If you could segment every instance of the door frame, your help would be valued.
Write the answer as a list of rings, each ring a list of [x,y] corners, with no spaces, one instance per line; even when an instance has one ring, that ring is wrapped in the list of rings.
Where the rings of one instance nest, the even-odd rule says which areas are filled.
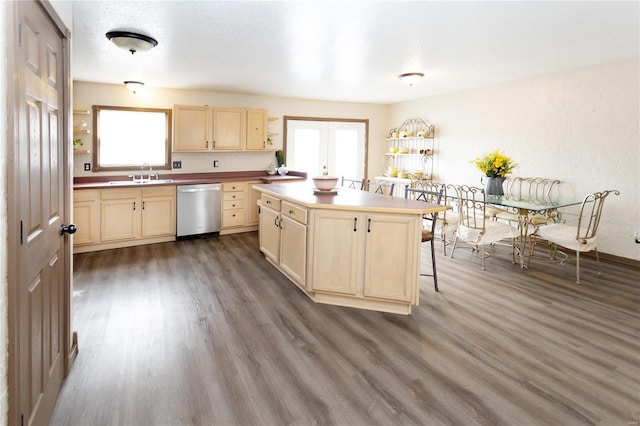
[[[287,147],[287,135],[288,121],[306,121],[329,122],[363,123],[365,127],[365,140],[364,157],[365,161],[364,168],[364,179],[368,179],[368,165],[369,127],[369,119],[359,119],[337,118],[311,117],[295,116],[283,116],[283,150],[286,159]]]
[[[18,53],[18,2],[3,2],[9,24],[5,30],[7,66],[6,72],[7,146],[7,246],[8,328],[8,424],[20,424],[21,409],[20,388],[23,384],[19,382],[19,313],[17,309],[19,302],[19,253],[20,237],[18,204],[20,185],[15,168],[18,163],[16,146],[20,127],[19,104],[21,100],[16,89],[15,77],[22,75],[16,60]],[[32,0],[42,8],[62,42],[62,103],[61,107],[63,148],[63,173],[64,223],[72,223],[72,216],[73,155],[71,146],[72,134],[72,85],[70,65],[71,61],[71,33],[48,0]],[[64,238],[64,253],[63,276],[64,296],[60,307],[63,317],[63,337],[64,375],[67,376],[78,351],[76,334],[72,332],[71,311],[72,283],[72,249],[71,238]]]

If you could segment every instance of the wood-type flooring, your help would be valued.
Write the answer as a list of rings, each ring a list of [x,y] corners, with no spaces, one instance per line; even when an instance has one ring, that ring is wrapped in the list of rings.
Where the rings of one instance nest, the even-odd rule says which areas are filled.
[[[630,266],[603,263],[604,276],[598,277],[593,259],[583,259],[582,285],[575,285],[575,264],[560,265],[534,261],[527,271],[510,262],[510,249],[503,246],[488,247],[487,271],[481,271],[479,253],[459,247],[453,259],[443,256],[441,242],[436,244],[440,292],[435,293],[431,277],[421,277],[420,303],[410,317],[313,303],[265,260],[258,250],[257,233],[246,233],[74,255],[73,325],[79,336],[79,354],[61,391],[50,425],[601,425],[638,426],[640,418],[640,303],[639,270]],[[429,244],[422,246],[422,268],[430,270]]]

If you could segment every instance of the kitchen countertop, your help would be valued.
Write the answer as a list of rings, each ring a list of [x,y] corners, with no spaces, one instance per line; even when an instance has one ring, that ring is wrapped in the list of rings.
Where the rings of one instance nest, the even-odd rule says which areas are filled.
[[[447,210],[446,206],[392,196],[378,194],[360,190],[347,188],[337,188],[337,194],[333,195],[327,194],[318,194],[311,182],[297,182],[285,184],[254,185],[255,189],[266,194],[288,201],[296,203],[308,208],[317,208],[337,210],[396,213],[417,214],[424,214]]]
[[[131,178],[125,175],[113,176],[101,176],[79,177],[74,178],[73,190],[86,189],[94,189],[142,187],[150,187],[172,185],[174,186],[179,185],[232,182],[253,181],[261,181],[267,184],[288,181],[304,181],[306,178],[306,173],[302,172],[291,171],[286,175],[269,175],[264,171],[245,171],[241,172],[229,172],[207,173],[160,174],[158,179],[163,180],[171,179],[171,182],[139,184],[133,182]],[[112,185],[111,181],[131,181],[130,185],[124,184]]]

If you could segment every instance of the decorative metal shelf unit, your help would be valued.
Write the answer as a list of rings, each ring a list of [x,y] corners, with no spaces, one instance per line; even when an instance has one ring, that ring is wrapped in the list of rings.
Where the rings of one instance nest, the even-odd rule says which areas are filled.
[[[427,123],[422,118],[412,118],[404,121],[402,125],[396,129],[391,129],[386,140],[386,152],[385,157],[387,168],[386,177],[393,178],[406,179],[406,174],[410,174],[422,173],[425,179],[431,179],[433,171],[434,141],[435,133],[435,126]],[[392,177],[392,169],[397,171],[397,175]]]

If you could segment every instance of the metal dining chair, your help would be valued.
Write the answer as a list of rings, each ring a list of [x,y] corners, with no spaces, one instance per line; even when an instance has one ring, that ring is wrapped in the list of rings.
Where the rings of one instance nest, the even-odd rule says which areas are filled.
[[[565,256],[561,263],[565,262],[568,258],[566,254],[556,249],[558,245],[576,251],[576,283],[580,285],[580,253],[594,251],[599,275],[602,275],[597,248],[596,234],[600,221],[605,200],[610,194],[620,195],[619,190],[606,190],[586,195],[580,208],[577,225],[569,225],[562,223],[556,223],[544,226],[540,226],[533,235],[534,239],[539,240],[546,240],[549,244],[549,250],[551,259],[555,260],[558,252]]]
[[[426,222],[427,226],[421,230],[421,243],[429,242],[430,244],[432,263],[432,274],[420,273],[421,276],[433,276],[434,280],[434,285],[435,291],[439,291],[437,277],[435,249],[434,243],[435,235],[435,230],[438,217],[438,213],[431,213],[423,216],[423,223]],[[441,204],[443,193],[443,185],[437,184],[430,187],[426,184],[421,188],[411,188],[410,185],[405,185],[405,198],[436,204]]]
[[[341,178],[341,186],[344,187],[348,188],[361,190],[365,190],[367,182],[366,180],[362,179],[361,180],[345,178],[343,175]]]
[[[513,263],[515,263],[515,239],[519,237],[519,231],[515,228],[508,224],[491,220],[486,217],[486,212],[487,204],[485,198],[485,193],[483,188],[464,185],[449,185],[454,189],[457,199],[460,219],[450,257],[453,257],[458,241],[462,240],[472,245],[472,248],[480,247],[482,258],[482,265],[481,269],[485,270],[485,260],[487,253],[481,246],[495,243],[501,240],[507,239],[511,240]]]
[[[379,194],[393,196],[395,185],[395,183],[383,181],[375,181],[373,182],[368,182],[366,186],[365,190]]]

